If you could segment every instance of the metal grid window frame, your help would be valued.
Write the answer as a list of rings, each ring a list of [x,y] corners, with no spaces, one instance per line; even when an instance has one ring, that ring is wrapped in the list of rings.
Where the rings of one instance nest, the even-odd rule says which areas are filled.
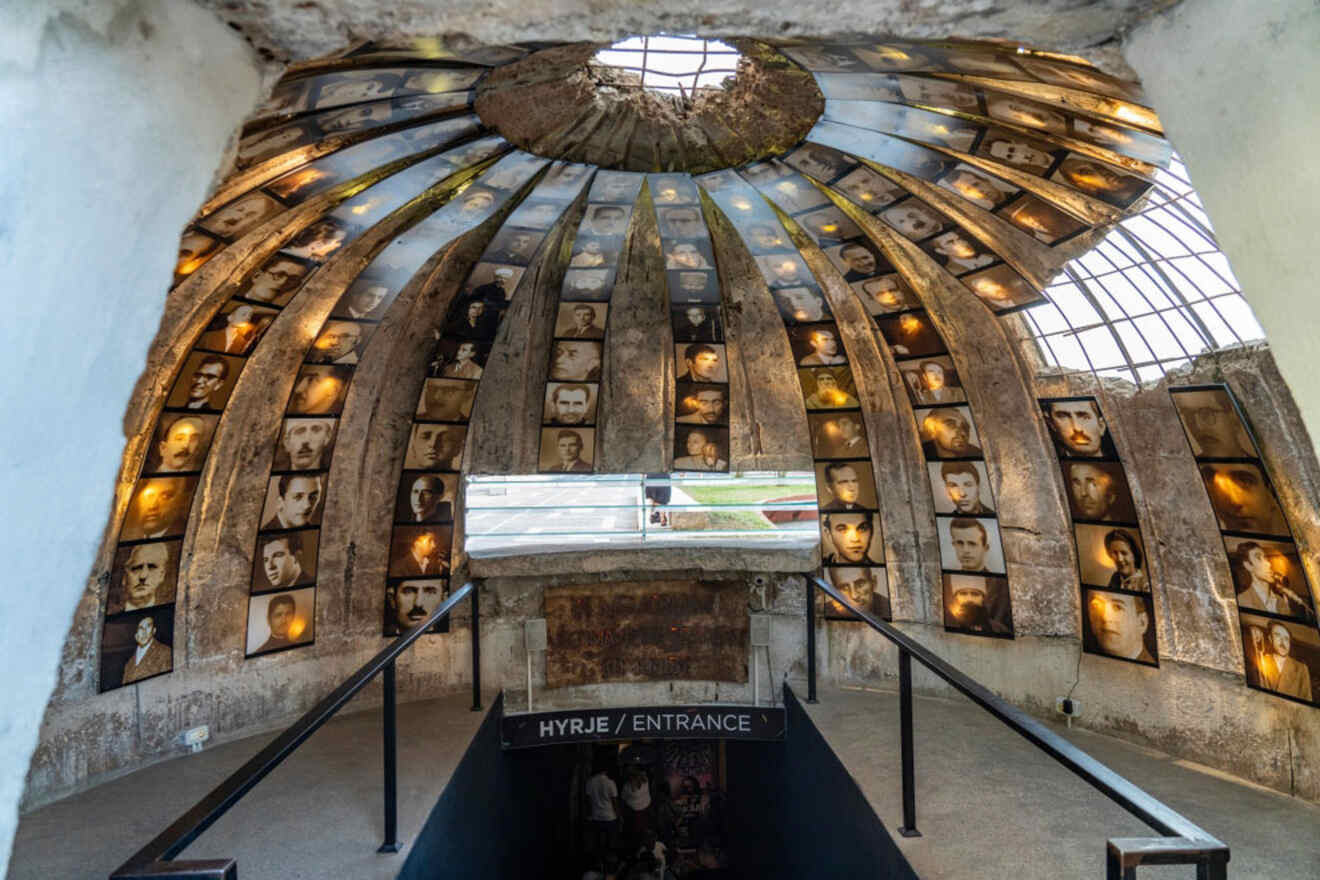
[[[637,73],[640,79],[639,88],[690,99],[699,88],[720,86],[728,76],[737,75],[737,61],[742,57],[738,50],[720,41],[680,35],[660,35],[627,38],[597,52],[590,66]],[[618,87],[619,82],[611,81],[610,85]]]
[[[1060,277],[1044,291],[1050,301],[1022,312],[1029,337],[1047,368],[1119,377],[1138,384],[1157,381],[1171,370],[1201,354],[1264,339],[1264,333],[1243,296],[1240,287],[1216,241],[1211,225],[1180,158],[1175,155],[1168,170],[1158,171],[1155,185],[1142,210],[1120,222],[1094,249],[1070,262]]]

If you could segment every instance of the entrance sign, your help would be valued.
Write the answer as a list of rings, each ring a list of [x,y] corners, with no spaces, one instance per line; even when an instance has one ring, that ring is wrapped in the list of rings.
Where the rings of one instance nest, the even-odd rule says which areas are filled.
[[[710,704],[702,705],[629,708],[595,708],[504,716],[501,720],[502,747],[506,749],[531,747],[566,743],[642,739],[718,739],[764,741],[778,741],[784,738],[787,725],[783,708]]]

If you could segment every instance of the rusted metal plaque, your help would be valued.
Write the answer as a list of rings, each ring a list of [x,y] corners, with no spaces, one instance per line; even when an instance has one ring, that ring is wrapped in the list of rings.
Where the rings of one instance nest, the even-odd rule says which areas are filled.
[[[549,640],[545,668],[548,688],[613,681],[693,680],[747,682],[749,622],[745,588],[738,582],[661,581],[640,583],[576,585],[546,588],[545,607]]]

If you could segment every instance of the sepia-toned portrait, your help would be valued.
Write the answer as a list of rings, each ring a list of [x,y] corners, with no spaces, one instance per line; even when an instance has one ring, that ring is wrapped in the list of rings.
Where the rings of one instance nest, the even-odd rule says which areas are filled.
[[[687,383],[728,383],[727,360],[725,346],[721,344],[703,343],[688,343],[675,345],[675,360],[678,382]]]
[[[555,333],[555,338],[599,340],[604,339],[606,318],[608,311],[608,304],[587,302],[560,302]]]
[[[378,321],[393,298],[391,286],[381,279],[360,277],[349,286],[332,311],[332,317],[362,320]]]
[[[361,351],[365,346],[376,325],[345,320],[332,320],[327,322],[315,340],[306,358],[307,363],[354,365],[358,363]]]
[[[392,534],[388,572],[391,577],[440,577],[449,575],[452,532],[452,526],[446,525],[395,526]]]
[[[947,220],[933,208],[914,198],[908,198],[888,208],[879,214],[880,219],[906,238],[915,241],[923,240],[945,229],[949,224]]]
[[[433,351],[433,356],[428,368],[428,374],[435,378],[448,378],[470,380],[478,380],[483,376],[486,363],[492,346],[491,342],[481,340],[449,337],[442,338]]]
[[[798,374],[806,407],[808,411],[859,407],[855,383],[850,369],[846,366],[798,368]]]
[[[924,457],[928,459],[981,459],[983,455],[977,430],[969,406],[959,405],[914,410],[921,438]]]
[[[119,540],[124,542],[180,536],[184,533],[197,481],[197,477],[150,477],[140,479],[135,486],[128,505]]]
[[[1225,536],[1225,542],[1239,608],[1315,622],[1314,602],[1295,543]]]
[[[876,318],[877,327],[896,358],[915,357],[926,357],[945,354],[947,350],[942,338],[925,312],[919,312]]]
[[[593,471],[595,436],[594,427],[548,427],[541,430],[538,470],[544,473],[588,473]]]
[[[334,444],[337,422],[335,418],[287,418],[283,422],[273,465],[273,471],[299,471],[322,470],[328,467]]]
[[[997,255],[961,228],[954,228],[937,235],[923,245],[923,249],[952,274],[956,276],[960,276],[995,263],[998,259]]]
[[[959,164],[947,175],[940,180],[937,185],[958,195],[975,205],[987,211],[993,211],[1018,192],[1017,188],[982,171],[965,164]]]
[[[881,619],[888,620],[892,618],[886,571],[882,565],[865,565],[849,566],[825,566],[824,571],[826,579],[843,595],[860,608]],[[853,619],[852,614],[827,595],[824,604],[825,619]]]
[[[314,641],[315,616],[315,587],[298,589],[252,596],[249,600],[246,645],[246,656],[250,657],[309,644]]]
[[[1136,516],[1134,504],[1122,465],[1117,462],[1075,460],[1062,462],[1063,475],[1073,519],[1135,524]]]
[[[172,671],[172,649],[175,605],[168,604],[147,610],[122,614],[106,620],[102,629],[99,690],[103,692],[122,686],[137,683]]]
[[[1222,531],[1244,532],[1285,537],[1290,537],[1289,527],[1268,480],[1259,466],[1251,463],[1201,463],[1199,469]]]
[[[1230,394],[1225,388],[1196,388],[1187,390],[1175,388],[1170,389],[1173,401],[1195,456],[1199,458],[1259,458],[1258,452],[1239,416]]]
[[[416,423],[412,428],[404,463],[406,469],[458,471],[461,467],[467,429],[465,425],[422,423]]]
[[[588,269],[593,268],[614,267],[618,262],[623,243],[622,236],[596,236],[580,236],[574,241],[568,267]]]
[[[1122,172],[1115,168],[1097,160],[1074,154],[1069,154],[1050,178],[1103,201],[1121,207],[1128,206],[1148,190],[1151,184],[1142,179]]]
[[[599,381],[603,354],[603,343],[598,341],[580,340],[557,340],[552,342],[549,375],[550,380],[576,382]]]
[[[427,378],[424,383],[415,415],[418,419],[437,421],[465,421],[469,418],[477,387],[477,382],[455,378]]]
[[[257,190],[241,197],[218,209],[197,223],[203,229],[231,240],[237,239],[265,221],[284,211],[285,205],[261,191]]]
[[[482,257],[483,261],[521,266],[528,266],[545,236],[545,232],[531,229],[515,227],[509,222],[493,236]]]
[[[598,399],[598,387],[597,383],[575,382],[550,382],[546,384],[543,420],[545,424],[568,426],[595,425]]]
[[[999,215],[1005,219],[1027,232],[1043,243],[1053,245],[1087,228],[1086,224],[1075,219],[1037,196],[1027,196],[1016,201]]]
[[[1151,595],[1122,593],[1099,589],[1085,588],[1083,592],[1083,651],[1154,666],[1158,665],[1153,602]]]
[[[126,612],[139,611],[174,602],[176,590],[181,544],[181,540],[165,540],[118,547],[113,561],[107,598],[106,615],[110,616]]]
[[[349,229],[346,223],[333,216],[325,216],[313,222],[298,233],[280,250],[295,257],[316,261],[324,261],[343,246],[349,237]]]
[[[781,253],[755,257],[756,261],[766,282],[771,289],[780,288],[818,287],[815,279],[808,269],[804,261],[797,253]]]
[[[601,268],[599,269],[570,269],[565,274],[561,291],[561,299],[568,300],[603,302],[608,301],[613,290],[614,268]]]
[[[1013,637],[1013,624],[1008,583],[1005,577],[945,572],[942,577],[944,624],[947,630],[987,636],[1009,638]]]
[[[1003,574],[1005,566],[998,524],[996,518],[954,515],[950,516],[937,516],[936,523],[939,540],[942,567],[946,570],[965,572]]]
[[[1146,565],[1146,556],[1139,530],[1135,527],[1076,523],[1074,527],[1081,581],[1084,585],[1148,593],[1151,587]]]
[[[728,471],[729,429],[724,427],[702,425],[694,426],[681,425],[676,428],[673,467],[674,471]]]
[[[673,334],[675,343],[686,343],[697,342],[716,343],[724,340],[719,306],[688,304],[673,309],[671,313]]]
[[[1320,636],[1314,627],[1287,622],[1251,613],[1240,613],[1247,684],[1253,687],[1314,704],[1316,689],[1320,684]]]
[[[285,255],[277,253],[251,275],[245,279],[238,289],[236,296],[249,300],[281,307],[287,304],[299,288],[310,268],[308,264]]]
[[[665,241],[662,248],[665,260],[665,269],[670,270],[700,270],[714,268],[714,259],[709,240],[691,239],[671,239]]]
[[[230,300],[208,325],[197,343],[197,349],[228,354],[241,355],[248,353],[278,314],[276,309],[253,305],[245,302]]]
[[[444,474],[405,470],[402,474],[396,499],[395,520],[396,524],[428,524],[452,522],[458,478],[457,474]]]
[[[1044,301],[1043,295],[1036,290],[1019,274],[1005,263],[963,277],[964,284],[983,302],[998,313]]]
[[[856,162],[838,151],[820,144],[806,143],[794,150],[783,158],[783,162],[801,172],[824,183],[828,183],[852,169]]]
[[[854,282],[851,286],[858,294],[869,313],[873,315],[891,314],[920,307],[920,302],[912,290],[898,273],[890,273]]]
[[[820,290],[814,287],[775,288],[772,293],[774,300],[782,318],[789,323],[825,321],[833,317]]]
[[[462,296],[466,299],[481,299],[493,304],[505,303],[511,300],[525,271],[525,267],[482,261],[474,267],[465,282]]]
[[[384,620],[382,635],[387,636],[396,636],[422,622],[449,596],[449,578],[421,578],[389,579],[385,587]],[[448,632],[448,618],[434,624],[427,632],[434,633]]]
[[[216,415],[166,412],[159,418],[147,455],[142,474],[185,473],[200,471],[205,460],[218,418]]]
[[[1107,424],[1094,398],[1041,400],[1041,405],[1057,451],[1062,458],[1079,458],[1116,459],[1116,454]]]
[[[257,537],[252,580],[252,593],[285,588],[313,583],[316,579],[319,537],[319,530],[313,528],[298,531],[262,533]]]
[[[965,402],[966,396],[951,358],[946,355],[899,362],[898,367],[912,402],[917,405],[933,405]]]
[[[458,298],[451,304],[443,331],[444,335],[479,340],[493,340],[498,330],[504,312],[502,300],[491,300],[470,294],[465,297]]]
[[[195,271],[216,253],[224,245],[221,240],[196,228],[190,228],[183,233],[180,240],[176,261],[174,283],[178,282]]]
[[[801,324],[787,328],[789,340],[795,362],[800,367],[833,366],[848,363],[837,326],[833,322],[813,324]]]
[[[899,75],[895,79],[905,102],[959,110],[971,113],[978,113],[979,101],[976,89],[968,85],[918,76]]]
[[[190,353],[171,390],[166,402],[166,408],[202,412],[218,412],[223,410],[244,363],[241,358],[217,354],[194,351]]]
[[[822,540],[821,551],[823,565],[884,565],[884,558],[879,513],[867,513],[839,512],[822,514],[820,524]]]
[[[902,187],[875,171],[865,166],[859,166],[835,183],[833,188],[847,194],[852,201],[870,213],[878,212],[906,194]]]
[[[297,472],[272,477],[269,481],[261,519],[263,531],[300,528],[319,525],[324,506],[327,473],[323,472],[295,473]]]
[[[808,420],[814,457],[820,459],[869,458],[869,449],[865,426],[859,411],[808,413]]]
[[[676,390],[675,422],[679,424],[714,425],[728,425],[728,400],[729,386],[724,384],[711,384],[677,383]]]
[[[815,463],[817,498],[820,512],[841,512],[872,511],[878,508],[873,469],[869,460],[855,460],[853,461],[819,462]]]
[[[353,366],[304,365],[299,372],[292,390],[287,410],[290,415],[338,415],[343,407],[349,384],[353,374]]]
[[[1000,128],[989,128],[976,147],[975,154],[982,157],[1006,164],[1024,172],[1043,177],[1054,164],[1056,151],[1062,152],[1062,148]]]
[[[995,515],[994,500],[984,461],[957,461],[928,462],[927,466],[936,513],[962,516],[976,516]]]

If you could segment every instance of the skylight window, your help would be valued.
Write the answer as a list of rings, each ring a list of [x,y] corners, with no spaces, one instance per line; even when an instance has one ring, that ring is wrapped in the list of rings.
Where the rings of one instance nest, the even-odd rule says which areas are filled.
[[[596,53],[592,63],[599,68],[610,68],[636,74],[640,79],[640,87],[651,91],[690,99],[701,88],[720,88],[726,79],[736,75],[741,54],[724,42],[693,37],[664,35],[656,36],[630,37]]]

